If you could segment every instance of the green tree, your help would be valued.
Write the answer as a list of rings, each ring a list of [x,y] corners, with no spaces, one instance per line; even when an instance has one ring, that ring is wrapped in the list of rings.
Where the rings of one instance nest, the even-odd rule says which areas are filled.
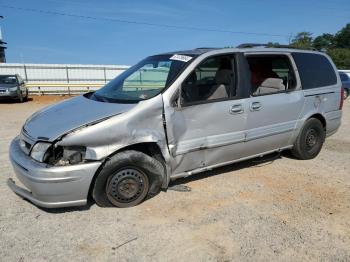
[[[350,48],[350,23],[349,23],[339,31],[336,34],[334,39],[336,47],[341,48]]]
[[[328,50],[327,54],[331,57],[333,61],[339,69],[350,69],[350,49],[342,48],[336,48]]]
[[[292,39],[291,44],[293,47],[301,49],[311,49],[313,46],[313,42],[312,33],[308,32],[300,32]]]
[[[326,50],[325,51],[334,46],[334,36],[331,34],[325,33],[321,35],[316,37],[313,41],[313,47],[320,51]]]
[[[281,45],[277,42],[268,42],[267,45],[267,47],[271,47],[271,48],[275,47],[279,47]]]

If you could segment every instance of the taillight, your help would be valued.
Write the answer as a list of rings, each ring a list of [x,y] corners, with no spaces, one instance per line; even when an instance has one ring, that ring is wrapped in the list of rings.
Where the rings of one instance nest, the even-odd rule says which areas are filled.
[[[342,110],[344,99],[344,88],[342,85],[340,95],[340,101],[339,110]]]

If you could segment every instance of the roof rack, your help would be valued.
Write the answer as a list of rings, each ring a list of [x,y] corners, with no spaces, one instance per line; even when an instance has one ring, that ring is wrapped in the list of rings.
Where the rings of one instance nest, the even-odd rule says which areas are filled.
[[[255,43],[245,43],[238,45],[237,48],[252,48],[256,47],[273,48],[283,48],[298,49],[302,49],[302,48],[298,48],[290,45],[284,45],[272,43],[263,44]],[[303,48],[304,49],[308,50],[312,50],[316,51],[316,49],[314,48]]]
[[[219,48],[211,47],[199,47],[194,49],[197,49],[195,50],[200,49],[217,49]]]
[[[261,47],[270,48],[268,47],[281,48],[293,48],[292,46],[288,45],[283,45],[271,43],[261,44],[263,43],[244,43],[239,45],[238,44],[237,48],[248,48]]]

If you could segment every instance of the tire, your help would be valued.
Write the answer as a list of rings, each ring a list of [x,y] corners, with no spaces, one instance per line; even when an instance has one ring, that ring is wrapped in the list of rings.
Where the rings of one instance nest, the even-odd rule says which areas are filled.
[[[121,208],[135,206],[139,204],[146,199],[150,198],[159,193],[163,181],[164,173],[164,167],[159,161],[141,152],[132,150],[122,152],[118,153],[109,159],[98,174],[95,181],[92,192],[92,196],[98,206],[105,207],[119,207]]]
[[[322,124],[319,119],[313,118],[309,118],[305,123],[297,138],[292,150],[292,155],[297,158],[302,160],[306,160],[315,158],[319,153],[323,145],[325,138],[325,132],[324,128]]]
[[[24,101],[24,99],[21,90],[18,95],[18,101],[19,103],[23,103]]]
[[[344,100],[346,100],[348,98],[349,94],[349,90],[348,89],[344,89]]]
[[[29,93],[27,88],[26,90],[26,94],[24,98],[24,101],[28,101],[28,99]]]

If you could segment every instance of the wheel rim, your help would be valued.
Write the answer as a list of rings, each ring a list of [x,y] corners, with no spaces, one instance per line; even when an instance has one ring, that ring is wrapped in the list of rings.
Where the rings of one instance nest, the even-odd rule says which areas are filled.
[[[137,169],[133,168],[123,168],[114,174],[108,179],[106,187],[106,191],[108,199],[116,206],[121,206],[132,203],[142,201],[147,193],[149,185],[147,177],[144,173]]]
[[[315,129],[311,129],[307,131],[305,139],[306,145],[307,150],[311,150],[317,145],[318,141],[318,134],[316,130]]]
[[[343,95],[344,97],[345,100],[348,96],[348,91],[344,89],[344,92],[343,90],[344,93]]]

